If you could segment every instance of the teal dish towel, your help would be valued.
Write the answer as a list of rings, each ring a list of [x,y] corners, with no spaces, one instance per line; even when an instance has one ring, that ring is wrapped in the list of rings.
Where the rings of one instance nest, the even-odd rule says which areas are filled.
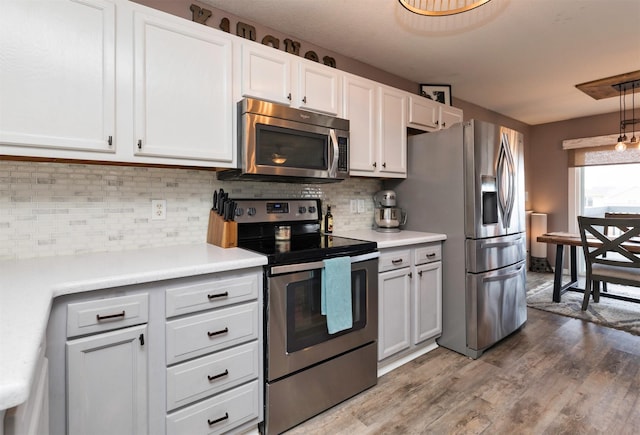
[[[324,260],[324,268],[322,269],[321,306],[321,313],[326,316],[327,325],[329,334],[333,334],[353,327],[351,283],[351,261],[349,257],[339,257],[330,259]]]

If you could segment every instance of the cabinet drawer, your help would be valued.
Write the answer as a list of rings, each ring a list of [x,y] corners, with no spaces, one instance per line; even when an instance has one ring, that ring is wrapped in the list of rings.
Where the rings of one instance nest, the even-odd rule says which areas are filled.
[[[148,319],[148,294],[143,294],[118,297],[68,304],[67,321],[67,337],[71,337],[116,329],[129,326],[146,323]]]
[[[166,289],[166,316],[170,317],[204,310],[213,308],[217,308],[235,303],[258,299],[259,281],[262,275],[257,273],[250,273],[245,275],[225,278],[213,279],[206,282]]]
[[[179,407],[220,392],[257,378],[259,374],[259,362],[260,358],[257,341],[256,341],[177,365],[167,369],[167,409],[170,411]]]
[[[414,252],[414,263],[417,265],[441,260],[442,256],[441,248],[441,244],[435,244],[427,246],[424,247],[416,248]]]
[[[254,381],[194,405],[167,415],[167,435],[182,434],[189,435],[226,433],[240,425],[258,418],[260,405],[258,381]]]
[[[410,266],[410,250],[400,250],[389,252],[385,252],[381,253],[379,263],[379,272],[397,269]]]
[[[167,364],[171,364],[216,351],[258,338],[258,303],[254,302],[237,306],[221,309],[203,314],[191,316],[166,322],[166,352]]]

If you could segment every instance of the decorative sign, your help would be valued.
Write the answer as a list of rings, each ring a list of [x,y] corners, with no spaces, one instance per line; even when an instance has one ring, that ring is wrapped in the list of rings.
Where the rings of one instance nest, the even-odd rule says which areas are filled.
[[[201,7],[192,3],[190,9],[192,13],[192,21],[205,25],[212,16],[212,11]],[[236,35],[245,39],[256,41],[257,36],[255,26],[242,22],[238,22],[236,26]],[[300,56],[301,43],[287,38],[283,41],[284,47],[284,51],[288,53]],[[267,35],[262,38],[261,43],[276,49],[280,49],[280,40],[272,35]],[[230,21],[227,17],[221,19],[219,29],[224,31],[230,34]],[[310,50],[304,54],[304,58],[320,63],[320,58],[315,51]],[[325,56],[321,59],[325,65],[336,68],[336,63],[335,58],[329,56]]]

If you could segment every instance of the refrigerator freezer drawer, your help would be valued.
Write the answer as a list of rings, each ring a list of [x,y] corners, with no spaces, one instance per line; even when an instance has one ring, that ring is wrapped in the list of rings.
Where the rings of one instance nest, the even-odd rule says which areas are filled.
[[[527,321],[526,296],[526,265],[524,261],[512,266],[497,270],[480,274],[467,274],[467,347],[476,350],[486,349],[522,326]]]
[[[517,263],[526,259],[526,233],[518,233],[518,234],[482,239],[466,239],[466,271],[472,273],[480,273],[491,270],[497,269]]]

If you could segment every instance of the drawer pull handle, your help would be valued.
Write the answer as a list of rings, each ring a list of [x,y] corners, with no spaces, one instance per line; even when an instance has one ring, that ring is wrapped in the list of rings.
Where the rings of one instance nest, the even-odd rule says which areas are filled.
[[[403,259],[394,259],[393,261],[392,259],[392,264],[394,265],[401,264],[403,261]]]
[[[212,294],[208,294],[207,296],[209,300],[215,299],[217,298],[226,297],[228,296],[228,292],[223,292],[225,293]]]
[[[228,327],[225,327],[224,329],[217,331],[211,332],[207,332],[207,335],[210,337],[212,337],[223,334],[228,332]]]
[[[229,373],[227,369],[224,369],[226,370],[222,373],[217,374],[213,376],[207,376],[209,381],[212,381],[217,379],[228,375]]]
[[[99,321],[116,318],[121,317],[125,318],[125,310],[124,310],[120,313],[110,315],[106,315],[102,316],[98,314],[96,316],[97,321]]]
[[[436,254],[434,253],[429,253],[425,256],[428,258],[432,258],[436,257]]]
[[[207,419],[209,426],[210,426],[228,419],[229,418],[228,413],[224,413],[226,414],[222,417],[212,420]]]

